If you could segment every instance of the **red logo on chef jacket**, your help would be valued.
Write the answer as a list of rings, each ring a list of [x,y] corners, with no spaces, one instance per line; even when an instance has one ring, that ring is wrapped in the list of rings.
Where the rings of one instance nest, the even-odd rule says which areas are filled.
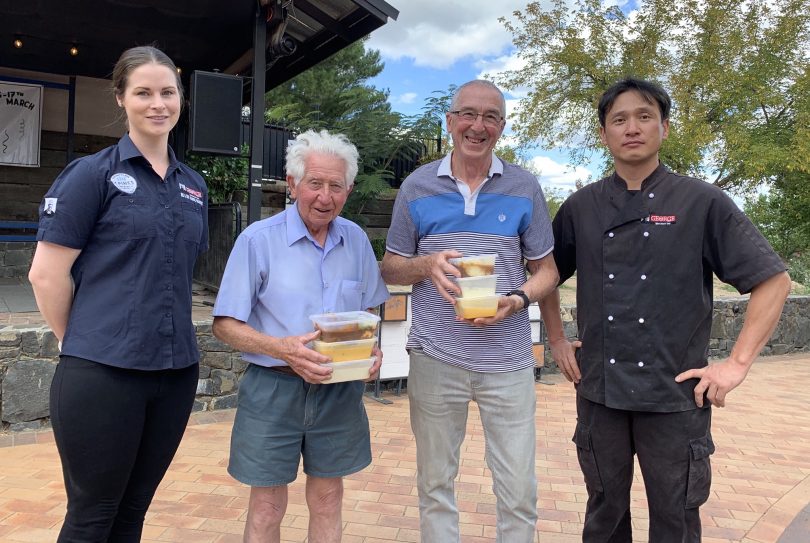
[[[676,223],[677,219],[676,215],[655,214],[651,214],[642,220],[642,222],[648,223],[656,225],[671,225]]]

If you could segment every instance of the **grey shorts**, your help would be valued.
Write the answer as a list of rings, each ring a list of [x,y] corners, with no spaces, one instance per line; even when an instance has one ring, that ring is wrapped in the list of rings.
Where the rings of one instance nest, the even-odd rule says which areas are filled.
[[[319,385],[310,384],[295,376],[282,374],[251,363],[239,384],[238,403],[232,434],[228,472],[237,480],[247,485],[263,487],[287,485],[296,479],[300,460],[303,455],[303,471],[308,475],[325,478],[341,477],[361,470],[371,463],[370,435],[368,421],[363,402],[364,382],[358,381]]]

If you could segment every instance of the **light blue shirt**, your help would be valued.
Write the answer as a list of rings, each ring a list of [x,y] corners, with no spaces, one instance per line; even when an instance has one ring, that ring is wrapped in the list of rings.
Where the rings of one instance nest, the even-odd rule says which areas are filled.
[[[213,312],[213,316],[226,316],[245,322],[257,331],[276,337],[305,334],[314,330],[309,315],[325,313],[362,310],[375,307],[388,299],[389,294],[380,274],[378,264],[366,234],[358,225],[339,216],[330,224],[324,248],[320,247],[308,231],[295,205],[278,214],[252,224],[240,234],[228,259]],[[282,361],[263,354],[242,353],[246,361],[263,366],[287,365]]]

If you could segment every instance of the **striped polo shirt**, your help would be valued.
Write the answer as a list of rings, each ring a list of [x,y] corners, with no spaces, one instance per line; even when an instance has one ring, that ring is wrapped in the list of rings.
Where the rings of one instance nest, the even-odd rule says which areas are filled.
[[[471,194],[466,184],[452,177],[450,155],[419,168],[404,181],[396,199],[386,245],[388,251],[406,257],[422,256],[453,248],[468,256],[497,252],[495,271],[498,276],[496,292],[502,294],[522,286],[526,279],[524,259],[535,260],[548,255],[553,250],[553,235],[544,195],[536,177],[518,166],[503,162],[494,155],[487,179]],[[528,310],[523,310],[494,325],[477,328],[456,320],[453,306],[441,297],[430,280],[426,279],[412,285],[412,323],[406,348],[416,348],[443,362],[477,372],[500,372],[513,371],[534,365]]]

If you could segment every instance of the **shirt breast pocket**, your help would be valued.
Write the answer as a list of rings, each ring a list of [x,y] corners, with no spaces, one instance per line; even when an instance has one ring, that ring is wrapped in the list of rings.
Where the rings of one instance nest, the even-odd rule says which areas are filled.
[[[111,203],[107,215],[100,220],[98,236],[115,241],[122,241],[147,238],[157,236],[156,222],[152,216],[149,200],[143,197],[126,197],[114,199]]]
[[[183,223],[181,236],[183,240],[197,243],[199,244],[202,238],[203,224],[202,212],[203,206],[192,202],[181,201],[182,217]]]
[[[362,307],[364,288],[363,281],[343,280],[340,283],[340,300],[344,311],[349,311],[362,310],[367,308]]]

